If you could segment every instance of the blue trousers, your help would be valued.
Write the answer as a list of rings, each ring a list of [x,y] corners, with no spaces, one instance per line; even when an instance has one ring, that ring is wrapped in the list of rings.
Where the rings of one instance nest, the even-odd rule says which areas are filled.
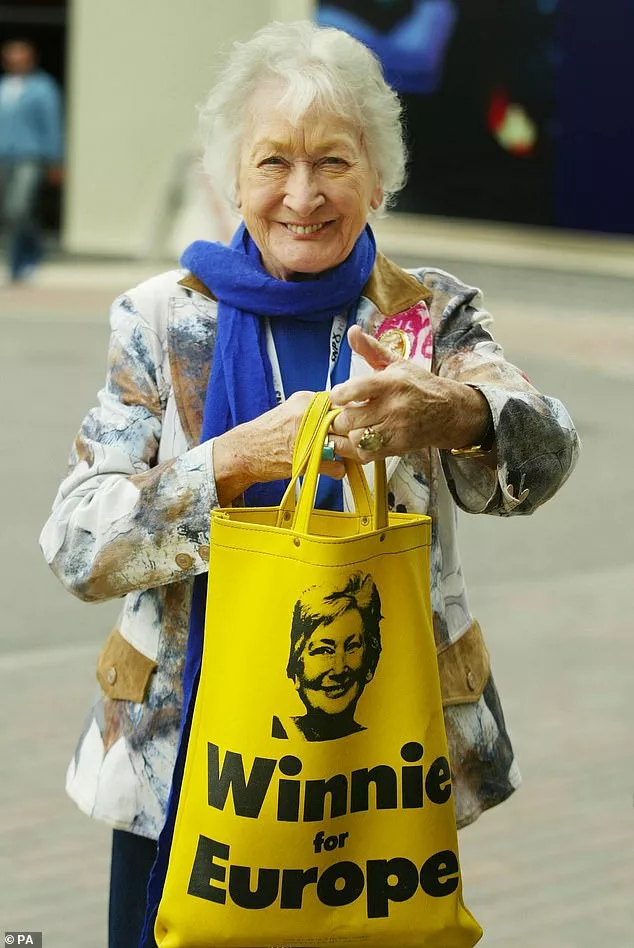
[[[125,831],[113,830],[110,887],[108,948],[141,948],[139,944],[145,915],[146,903],[146,893],[150,872],[156,855],[157,845],[155,841]],[[156,948],[155,940],[151,938],[142,948]]]
[[[42,259],[42,242],[38,216],[39,200],[44,174],[44,163],[35,159],[11,160],[0,160],[0,214],[5,235],[6,256],[10,277],[14,282],[23,279]]]

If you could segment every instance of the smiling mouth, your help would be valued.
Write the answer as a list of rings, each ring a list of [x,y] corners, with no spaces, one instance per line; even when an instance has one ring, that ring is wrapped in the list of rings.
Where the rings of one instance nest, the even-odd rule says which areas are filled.
[[[283,225],[294,234],[302,236],[314,234],[322,230],[330,221],[308,225],[302,225],[287,223]]]
[[[351,685],[347,684],[345,685],[340,685],[336,686],[328,687],[322,689],[328,698],[335,699],[341,697],[347,693],[350,689]]]

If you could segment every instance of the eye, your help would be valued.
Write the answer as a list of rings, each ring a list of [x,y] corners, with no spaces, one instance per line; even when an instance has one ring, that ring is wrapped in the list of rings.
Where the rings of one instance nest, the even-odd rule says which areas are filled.
[[[321,162],[324,165],[345,167],[347,163],[344,159],[338,156],[334,155],[330,155],[323,158]]]
[[[281,156],[273,155],[264,159],[259,163],[259,167],[281,167],[285,165],[285,160]]]
[[[334,650],[332,647],[325,645],[310,648],[309,653],[311,655],[329,655],[334,654]]]
[[[347,643],[344,649],[348,652],[357,650],[361,648],[361,643],[357,641],[352,641],[354,642]]]

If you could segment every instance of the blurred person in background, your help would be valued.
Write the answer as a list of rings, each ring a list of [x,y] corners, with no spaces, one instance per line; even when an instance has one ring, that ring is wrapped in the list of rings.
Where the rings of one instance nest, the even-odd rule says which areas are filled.
[[[48,74],[38,68],[37,53],[32,43],[22,39],[5,42],[0,50],[4,74],[0,78],[0,218],[3,226],[7,268],[10,282],[26,281],[32,274],[44,255],[38,215],[40,198],[44,181],[59,185],[61,180],[62,138],[61,95],[55,80]]]
[[[121,614],[98,659],[99,691],[69,768],[66,789],[83,811],[113,827],[110,902],[110,948],[136,948],[146,906],[147,885],[165,815],[175,766],[185,694],[194,693],[201,652],[211,508],[244,500],[248,506],[278,505],[289,480],[296,432],[314,391],[330,389],[333,404],[342,406],[326,446],[316,505],[326,510],[351,509],[341,456],[365,463],[386,457],[392,508],[432,516],[431,595],[458,825],[464,826],[512,794],[520,779],[480,628],[470,611],[457,542],[457,508],[504,517],[531,513],[555,494],[575,466],[579,444],[572,421],[560,401],[539,393],[496,344],[479,290],[432,266],[405,271],[378,252],[368,220],[391,203],[404,182],[406,161],[400,101],[367,48],[342,31],[301,23],[271,24],[235,48],[201,112],[205,167],[244,218],[229,245],[196,240],[183,254],[183,268],[161,274],[122,294],[113,304],[107,380],[76,438],[68,472],[40,538],[45,558],[66,588],[88,603],[122,597]]]

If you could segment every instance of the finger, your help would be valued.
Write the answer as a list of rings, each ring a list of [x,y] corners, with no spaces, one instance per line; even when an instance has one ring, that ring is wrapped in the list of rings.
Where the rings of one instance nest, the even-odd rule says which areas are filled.
[[[356,454],[356,458],[358,462],[364,465],[378,460],[387,458],[389,455],[387,451],[370,452],[357,449]]]
[[[364,464],[390,455],[387,451],[382,451],[374,453],[369,452],[365,452],[359,449],[348,439],[345,439],[345,444],[339,455],[342,460],[339,462],[344,475],[345,469],[344,460]],[[327,463],[336,463],[334,462],[324,462],[324,468]],[[321,473],[330,473],[324,469]],[[338,474],[336,479],[340,479]]]
[[[348,332],[348,340],[352,350],[362,357],[374,370],[382,370],[388,365],[396,361],[399,361],[399,357],[392,352],[372,336],[362,330],[360,326],[354,324]]]
[[[344,436],[329,434],[329,440],[334,446],[337,457],[353,460],[357,462],[367,463],[370,460],[374,460],[380,457],[387,457],[391,453],[388,447],[388,440],[386,435],[384,435],[384,443],[380,451],[374,452],[363,451],[358,446],[361,439],[366,429],[365,428],[352,431],[349,436],[343,437]]]
[[[358,431],[353,434],[353,441],[350,437],[333,436],[331,432],[329,436],[330,441],[334,444],[337,457],[344,459],[351,460],[357,463],[367,463],[371,461],[390,456],[390,451],[386,449],[376,452],[361,451],[358,447],[358,441],[363,436],[363,431]]]
[[[375,380],[373,376],[350,379],[345,382],[335,385],[330,392],[331,404],[335,407],[344,407],[352,402],[363,402],[369,400],[376,395],[374,384]]]
[[[384,401],[377,400],[360,404],[352,404],[345,408],[335,419],[331,429],[338,435],[350,437],[351,432],[359,429],[362,433],[364,429],[371,427],[377,431],[381,430],[386,441],[390,430],[387,422],[386,405]]]
[[[331,430],[328,438],[329,442],[333,445],[336,457],[339,458],[343,458],[356,459],[356,450],[348,438],[344,436],[334,435]]]
[[[352,430],[349,434],[349,440],[355,451],[358,457],[363,463],[380,458],[385,458],[391,454],[390,447],[391,436],[389,432],[377,425],[374,425]],[[372,450],[365,449],[361,447],[361,443],[367,433],[370,426],[373,434],[378,436],[380,440],[380,444],[376,449]]]
[[[342,479],[345,474],[345,464],[341,461],[336,460],[334,461],[322,461],[319,473],[338,480]]]
[[[429,384],[438,385],[438,378],[424,368],[404,359],[398,359],[389,365],[383,371],[350,379],[333,387],[331,394],[331,403],[337,407],[344,407],[353,402],[358,403],[376,401],[382,396],[391,395],[399,391],[409,391],[413,384],[420,387]]]
[[[352,402],[362,402],[371,401],[402,383],[410,370],[408,363],[403,360],[398,360],[386,366],[384,371],[349,379],[333,387],[331,391],[331,403],[336,407],[348,405]]]

